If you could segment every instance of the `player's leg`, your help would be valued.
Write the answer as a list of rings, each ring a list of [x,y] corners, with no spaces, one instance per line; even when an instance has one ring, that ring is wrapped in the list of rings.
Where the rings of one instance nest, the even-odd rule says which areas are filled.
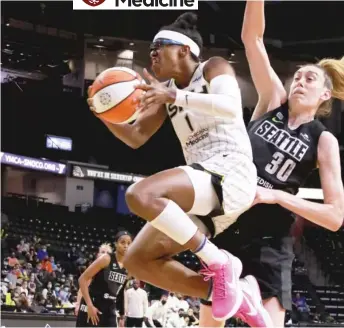
[[[219,321],[215,320],[212,315],[212,310],[211,303],[210,301],[207,305],[205,302],[200,305],[200,312],[199,323],[199,327],[212,327],[217,328],[224,327],[225,325],[225,320]]]
[[[270,241],[269,245],[262,248],[261,255],[261,262],[269,272],[273,272],[273,274],[265,275],[261,285],[261,289],[264,306],[269,313],[274,323],[275,327],[283,327],[285,320],[285,312],[292,309],[292,301],[291,297],[292,293],[292,264],[294,259],[293,242],[293,238],[290,236],[286,236],[281,238],[276,238]]]
[[[186,249],[196,250],[203,241],[203,235],[197,231],[197,226],[190,219],[186,213],[190,213],[200,215],[206,215],[220,206],[216,193],[211,183],[211,176],[209,174],[186,167],[192,171],[195,178],[191,180],[187,170],[180,168],[176,168],[160,172],[141,181],[129,187],[126,194],[126,201],[129,208],[132,212],[149,222],[157,229],[164,233],[181,245]],[[194,184],[196,180],[197,185]]]
[[[178,254],[186,249],[174,241],[163,233],[156,229],[151,224],[146,224],[136,237],[130,246],[124,258],[123,264],[128,269],[129,273],[133,275],[138,279],[149,283],[160,288],[171,291],[180,293],[186,295],[208,299],[212,283],[204,281],[202,276],[184,266],[176,260],[171,259],[172,255]]]
[[[263,300],[264,308],[266,309],[270,316],[273,322],[275,328],[276,327],[284,327],[285,321],[285,317],[286,309],[283,308],[279,301],[277,297],[273,297],[268,299]]]
[[[161,172],[145,179],[131,186],[127,191],[126,198],[129,209],[134,213],[150,222],[152,226],[164,233],[186,249],[190,249],[209,266],[206,274],[213,277],[214,290],[213,301],[213,314],[218,320],[232,316],[238,309],[243,297],[238,281],[242,268],[241,261],[228,253],[221,251],[202,234],[186,213],[201,215],[206,215],[215,210],[221,210],[219,199],[212,182],[212,174],[186,166]]]
[[[243,245],[245,250],[240,255],[244,265],[244,273],[255,276],[259,284],[260,291],[265,310],[267,311],[275,327],[284,327],[285,310],[291,309],[291,292],[292,284],[291,277],[292,263],[294,258],[293,249],[293,242],[291,237],[285,236],[286,237],[252,238],[250,245]]]

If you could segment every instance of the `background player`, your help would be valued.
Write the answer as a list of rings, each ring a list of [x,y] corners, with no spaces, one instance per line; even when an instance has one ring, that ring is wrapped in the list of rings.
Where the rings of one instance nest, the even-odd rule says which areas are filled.
[[[203,235],[186,213],[206,215],[212,212],[216,235],[220,233],[236,220],[239,215],[250,207],[254,199],[256,186],[256,170],[253,164],[251,147],[242,116],[241,96],[234,72],[230,64],[222,58],[216,57],[204,63],[198,62],[203,40],[196,29],[196,18],[194,14],[187,13],[179,17],[172,25],[163,27],[154,39],[151,50],[152,69],[157,77],[162,80],[170,80],[167,84],[160,83],[146,72],[144,73],[151,84],[136,86],[147,91],[140,101],[140,108],[142,115],[133,125],[117,126],[107,124],[115,136],[132,146],[142,145],[160,127],[168,114],[181,143],[186,161],[191,166],[184,166],[164,171],[147,178],[131,186],[128,190],[126,196],[128,207],[132,212],[150,222],[140,233],[138,239],[125,260],[125,267],[138,278],[169,290],[180,291],[179,283],[166,277],[173,276],[173,269],[161,267],[156,254],[162,254],[161,246],[153,244],[154,251],[149,243],[165,234],[182,246],[193,251],[208,265],[213,277],[213,313],[215,318],[222,319],[232,316],[238,309],[243,296],[238,284],[238,277],[241,272],[241,264],[238,259],[220,250]],[[204,288],[207,284],[200,279],[190,286],[190,291]],[[141,261],[149,262],[150,270],[146,268],[146,262],[142,266]],[[182,286],[183,293],[189,295]],[[202,291],[198,296],[206,296]]]
[[[107,243],[103,243],[99,248],[96,258],[97,258],[106,253],[111,254],[113,251],[112,247]],[[76,317],[78,315],[81,302],[82,298],[82,294],[80,288],[78,291],[77,297],[77,301],[75,307],[75,313]],[[88,282],[91,283],[91,281]]]
[[[116,310],[118,310],[121,316],[119,326],[124,328],[124,290],[128,275],[127,270],[123,268],[123,257],[132,241],[131,235],[126,231],[121,231],[115,237],[115,242],[116,250],[113,254],[106,253],[98,257],[85,271],[79,278],[79,283],[83,298],[81,302],[76,325],[78,327],[98,326],[103,327],[117,327],[117,323]]]

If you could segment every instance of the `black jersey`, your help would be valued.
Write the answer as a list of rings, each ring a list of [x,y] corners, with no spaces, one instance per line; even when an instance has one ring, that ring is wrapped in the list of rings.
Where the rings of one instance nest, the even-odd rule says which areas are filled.
[[[265,114],[260,118],[248,124],[248,131],[252,146],[254,162],[257,168],[258,178],[257,184],[266,188],[282,190],[294,194],[298,192],[299,187],[303,185],[305,181],[310,174],[317,166],[317,155],[318,141],[321,134],[326,129],[322,123],[316,119],[304,124],[293,130],[288,128],[288,103],[278,108]]]
[[[254,162],[257,168],[257,185],[271,189],[278,189],[292,194],[296,194],[312,171],[317,168],[317,155],[318,141],[321,133],[327,129],[316,119],[310,122],[303,124],[296,129],[292,130],[288,128],[288,105],[287,104],[267,113],[257,120],[250,122],[247,128],[252,146]],[[262,236],[284,236],[289,234],[290,228],[294,221],[294,214],[277,204],[257,204],[241,215],[236,222],[231,228],[232,231],[240,231],[241,238],[246,238],[245,242],[251,238]]]
[[[126,269],[120,267],[117,261],[115,254],[109,254],[110,258],[110,262],[108,266],[97,273],[94,277],[89,287],[89,293],[93,304],[101,313],[99,316],[100,321],[98,326],[103,327],[117,327],[117,318],[116,311],[118,311],[120,315],[124,315],[124,290],[127,279],[127,273]],[[92,323],[88,320],[87,311],[87,306],[83,298],[82,300],[77,318],[76,327],[94,327]]]
[[[121,290],[123,289],[127,279],[127,270],[120,267],[117,261],[115,254],[109,254],[111,259],[109,265],[105,268],[101,270],[97,273],[93,279],[89,288],[90,294],[91,297],[100,298],[111,301],[111,300],[115,301]]]

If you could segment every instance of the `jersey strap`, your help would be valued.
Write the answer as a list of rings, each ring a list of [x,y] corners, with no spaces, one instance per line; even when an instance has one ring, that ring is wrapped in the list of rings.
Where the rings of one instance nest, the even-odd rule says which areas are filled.
[[[259,123],[268,118],[272,118],[276,117],[277,120],[280,120],[288,116],[288,101],[280,106],[263,114],[263,115],[255,120],[251,120],[247,126],[247,130],[249,130],[256,127]],[[280,112],[281,112],[282,116],[277,114]]]

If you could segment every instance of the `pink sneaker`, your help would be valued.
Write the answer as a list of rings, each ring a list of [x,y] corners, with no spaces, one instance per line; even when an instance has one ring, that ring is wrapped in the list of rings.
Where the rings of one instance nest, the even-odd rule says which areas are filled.
[[[213,264],[200,272],[205,276],[205,280],[213,279],[212,304],[213,319],[220,321],[226,320],[234,315],[238,311],[243,300],[243,293],[239,284],[239,280],[242,270],[242,263],[238,258],[223,250],[228,256],[228,262],[224,264]]]
[[[274,327],[272,320],[269,314],[262,304],[262,300],[258,283],[256,279],[253,276],[249,275],[240,280],[240,285],[242,289],[244,297],[243,296],[243,301],[238,311],[235,315],[235,317],[240,319],[246,323],[251,327]]]

